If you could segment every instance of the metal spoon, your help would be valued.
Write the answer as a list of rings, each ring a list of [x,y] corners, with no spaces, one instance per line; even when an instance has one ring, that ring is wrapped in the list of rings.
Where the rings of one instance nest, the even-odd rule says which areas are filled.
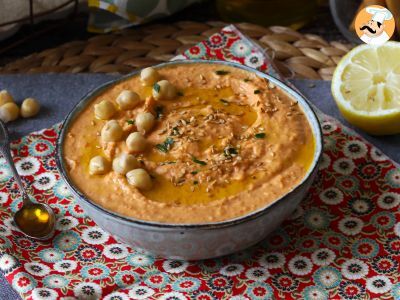
[[[23,201],[23,205],[21,209],[14,214],[14,221],[17,226],[26,236],[40,240],[46,240],[50,238],[54,235],[55,223],[55,214],[49,205],[32,202],[25,190],[23,184],[14,164],[10,149],[10,142],[7,128],[4,123],[0,119],[0,150],[8,164],[13,174],[13,176],[19,188]]]

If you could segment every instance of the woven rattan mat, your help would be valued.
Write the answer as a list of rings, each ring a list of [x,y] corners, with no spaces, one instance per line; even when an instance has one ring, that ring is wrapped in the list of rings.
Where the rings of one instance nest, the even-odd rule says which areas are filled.
[[[132,29],[128,29],[115,33],[95,36],[85,41],[72,41],[55,48],[36,53],[10,63],[0,68],[0,73],[28,73],[63,72],[78,73],[82,72],[99,73],[127,73],[137,68],[151,65],[166,61],[221,29],[226,24],[221,22],[208,22],[204,23],[185,21],[171,24],[155,24]],[[248,23],[237,23],[236,26],[244,33],[260,44],[273,58],[277,68],[288,77],[330,80],[336,65],[343,55],[351,49],[351,45],[335,41],[328,42],[318,35],[308,34],[303,34],[286,27],[274,26],[268,28]]]

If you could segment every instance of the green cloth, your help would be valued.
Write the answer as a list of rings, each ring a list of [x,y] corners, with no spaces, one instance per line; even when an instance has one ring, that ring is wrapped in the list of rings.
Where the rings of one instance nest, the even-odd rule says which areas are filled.
[[[89,32],[103,33],[118,30],[135,25],[146,23],[153,20],[168,16],[196,2],[199,2],[203,0],[120,0],[89,0],[88,2],[90,13],[88,28]]]

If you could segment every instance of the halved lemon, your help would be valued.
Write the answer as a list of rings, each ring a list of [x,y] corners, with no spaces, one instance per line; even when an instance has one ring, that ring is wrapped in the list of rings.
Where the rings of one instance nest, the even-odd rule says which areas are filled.
[[[380,46],[362,45],[355,48],[345,55],[338,64],[333,76],[331,88],[332,94],[342,114],[350,123],[371,134],[378,135],[395,134],[400,132],[400,43],[396,42],[388,42]]]

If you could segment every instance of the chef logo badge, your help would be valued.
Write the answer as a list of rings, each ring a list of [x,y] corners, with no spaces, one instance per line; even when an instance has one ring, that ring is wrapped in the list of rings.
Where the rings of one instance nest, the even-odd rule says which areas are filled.
[[[372,5],[366,7],[359,12],[356,18],[355,22],[355,26],[356,32],[360,39],[364,42],[371,45],[381,45],[390,39],[394,32],[395,26],[395,21],[393,16],[391,12],[386,8],[382,6],[376,5]]]

